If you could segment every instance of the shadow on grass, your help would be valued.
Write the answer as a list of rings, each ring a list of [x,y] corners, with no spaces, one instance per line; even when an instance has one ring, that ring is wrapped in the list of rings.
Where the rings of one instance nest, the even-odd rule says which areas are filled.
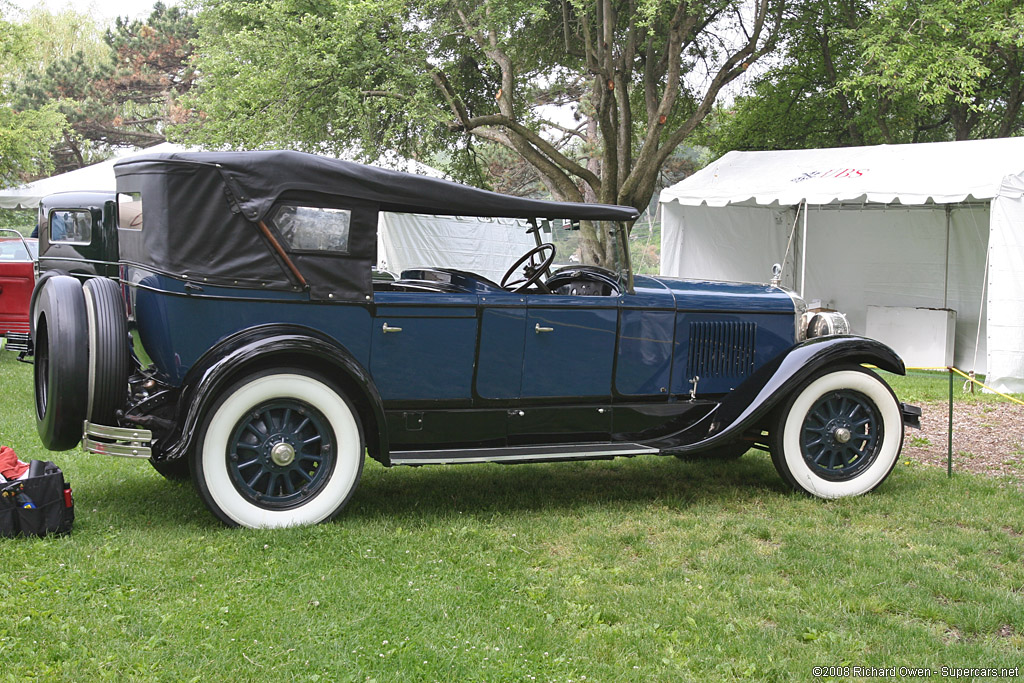
[[[727,509],[743,508],[783,496],[796,496],[780,479],[766,454],[751,453],[734,462],[684,462],[672,457],[644,457],[606,461],[510,465],[489,464],[386,468],[368,460],[360,484],[338,521],[389,518],[424,523],[450,518],[454,515],[491,516],[496,514],[575,513],[594,507],[625,508],[655,504],[680,509],[706,505]],[[190,482],[170,482],[151,472],[145,471],[115,480],[94,479],[79,498],[84,517],[97,516],[97,523],[140,528],[168,527],[221,528],[220,524],[205,507]],[[916,485],[905,477],[892,477],[880,494],[906,495]],[[107,503],[102,510],[91,511],[97,501]]]
[[[653,502],[679,508],[710,501],[730,504],[786,491],[768,460],[753,455],[736,462],[682,462],[674,457],[646,457],[608,461],[518,465],[479,465],[439,466],[387,471],[378,467],[370,468],[344,515],[349,518],[367,516],[446,517],[452,514],[571,511],[594,506],[622,506],[645,505]]]
[[[368,460],[359,487],[339,519],[391,517],[428,521],[457,514],[484,515],[507,513],[570,512],[593,506],[633,506],[653,503],[680,508],[702,503],[733,506],[788,492],[766,456],[751,454],[735,462],[683,462],[673,457],[646,457],[608,461],[510,465],[489,464],[386,468]],[[114,478],[90,476],[76,488],[83,523],[93,516],[98,524],[145,528],[169,526],[220,527],[219,522],[206,510],[190,482],[171,482],[142,469]]]

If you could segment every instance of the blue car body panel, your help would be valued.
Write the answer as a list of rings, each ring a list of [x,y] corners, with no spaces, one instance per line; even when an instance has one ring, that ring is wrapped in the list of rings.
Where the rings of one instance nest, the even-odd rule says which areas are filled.
[[[180,384],[194,363],[216,343],[242,330],[271,321],[321,330],[368,370],[386,404],[454,402],[467,406],[514,400],[545,402],[556,399],[609,403],[614,397],[657,400],[690,395],[697,378],[697,396],[730,392],[749,375],[794,343],[794,308],[791,298],[781,291],[759,286],[638,277],[635,293],[604,296],[511,293],[481,285],[470,293],[426,292],[376,292],[372,303],[312,302],[304,292],[262,291],[199,284],[134,268],[130,270],[141,342],[164,379],[172,385]]]

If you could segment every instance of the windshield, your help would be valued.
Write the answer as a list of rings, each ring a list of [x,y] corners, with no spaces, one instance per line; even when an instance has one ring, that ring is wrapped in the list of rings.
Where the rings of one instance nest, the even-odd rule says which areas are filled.
[[[543,232],[544,241],[551,241],[556,247],[555,261],[553,268],[575,265],[597,266],[615,273],[624,279],[626,275],[627,265],[621,248],[619,224],[613,221],[583,221],[572,224],[568,222],[554,221],[551,225],[550,234]]]
[[[37,253],[37,242],[32,239],[27,239],[23,241],[19,239],[4,239],[0,241],[0,260],[9,261],[24,261],[35,260]],[[26,244],[30,253],[26,253]]]

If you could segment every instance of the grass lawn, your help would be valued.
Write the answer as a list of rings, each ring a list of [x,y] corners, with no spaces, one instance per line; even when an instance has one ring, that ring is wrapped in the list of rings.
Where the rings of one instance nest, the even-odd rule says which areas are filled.
[[[75,487],[78,521],[70,538],[0,540],[0,681],[48,680],[403,681],[631,681],[806,680],[815,666],[1016,667],[1024,660],[1024,495],[1004,482],[902,463],[876,493],[828,503],[786,492],[766,455],[752,452],[734,464],[703,464],[656,457],[547,465],[384,468],[368,461],[360,489],[334,524],[273,532],[223,529],[203,507],[190,486],[167,483],[145,463],[72,452],[50,455],[39,447],[32,416],[31,368],[0,352],[0,443],[15,447],[22,459],[51,458],[60,464]]]

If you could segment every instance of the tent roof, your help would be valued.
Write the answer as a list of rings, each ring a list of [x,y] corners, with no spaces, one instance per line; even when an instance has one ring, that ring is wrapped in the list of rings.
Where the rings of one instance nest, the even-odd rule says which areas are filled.
[[[794,205],[806,200],[810,204],[854,202],[921,204],[932,202],[940,204],[961,202],[970,198],[983,201],[1008,192],[1003,187],[1004,178],[1024,175],[1024,137],[932,143],[780,151],[730,152],[695,174],[661,192],[661,203],[678,202],[685,205],[718,207],[732,204],[755,205]],[[1021,195],[1020,181],[1012,183],[1014,194]]]
[[[124,152],[108,160],[51,177],[42,179],[26,185],[0,190],[0,209],[35,209],[43,197],[59,192],[88,190],[115,191],[116,185],[113,167],[116,161],[135,155],[145,153],[183,151],[187,148],[169,143],[163,143],[144,150],[135,150]]]

